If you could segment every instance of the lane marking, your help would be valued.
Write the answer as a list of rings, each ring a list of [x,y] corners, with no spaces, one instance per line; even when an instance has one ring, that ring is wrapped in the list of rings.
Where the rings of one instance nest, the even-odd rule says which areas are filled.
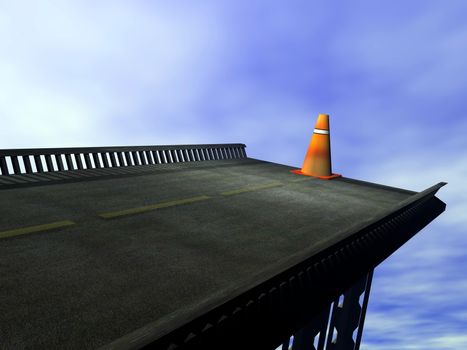
[[[289,181],[292,183],[300,182],[310,180],[310,178],[306,178],[304,177],[302,178],[296,179]]]
[[[213,198],[212,197],[203,195],[195,197],[163,202],[151,205],[140,207],[131,208],[123,210],[97,214],[102,218],[107,219],[129,215],[142,213],[158,209],[197,202]],[[77,224],[75,222],[66,220],[64,221],[60,221],[47,224],[31,226],[5,231],[0,231],[0,238],[15,236],[25,234],[50,230]],[[239,189],[223,192],[220,195],[227,196],[250,192],[271,188],[283,186],[285,183],[277,182],[273,182],[260,185],[244,187]],[[306,178],[301,179],[295,179],[289,182],[298,182],[310,180]]]
[[[163,208],[179,205],[191,203],[206,200],[211,198],[210,196],[201,196],[183,199],[164,202],[152,205],[145,206],[141,207],[131,208],[124,210],[110,212],[98,214],[101,218],[108,219],[123,216],[141,213],[158,209]]]
[[[49,230],[68,226],[75,225],[76,223],[72,221],[57,221],[59,222],[55,222],[47,224],[31,226],[15,229],[11,230],[3,231],[0,232],[0,238],[4,238],[14,236],[31,233]]]
[[[262,185],[245,187],[240,189],[230,191],[222,192],[221,195],[226,196],[240,194],[242,193],[255,191],[269,188],[278,187],[283,185],[283,183],[275,182],[271,183]]]

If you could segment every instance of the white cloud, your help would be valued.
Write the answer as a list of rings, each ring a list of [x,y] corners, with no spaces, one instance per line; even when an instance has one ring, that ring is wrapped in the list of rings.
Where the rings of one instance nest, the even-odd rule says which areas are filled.
[[[297,7],[246,3],[233,6],[209,4],[126,2],[47,1],[43,2],[10,1],[0,3],[0,41],[2,48],[0,59],[0,148],[235,142],[246,142],[248,154],[268,161],[301,166],[318,112],[331,114],[333,168],[350,177],[420,191],[440,181],[449,182],[436,195],[448,205],[443,214],[377,268],[373,284],[363,340],[362,349],[467,349],[467,339],[451,330],[458,324],[466,326],[465,299],[467,284],[464,276],[467,217],[467,192],[464,180],[467,176],[467,117],[462,93],[465,89],[466,28],[460,7],[421,3],[411,5],[400,2],[372,5],[365,1],[337,8],[331,6]],[[439,320],[431,319],[424,312],[438,313]]]
[[[192,8],[187,12],[162,6],[150,8],[117,2],[104,5],[92,4],[92,12],[87,4],[74,2],[53,2],[21,4],[14,2],[3,6],[0,40],[6,49],[0,59],[0,70],[2,77],[0,84],[0,113],[2,124],[2,144],[10,147],[31,147],[85,145],[102,145],[114,143],[119,139],[131,139],[131,129],[137,130],[140,140],[150,139],[152,128],[159,135],[180,129],[180,135],[194,131],[190,126],[196,118],[196,107],[210,76],[216,72],[223,46],[219,40],[218,19],[214,9]]]
[[[362,348],[382,350],[395,348],[402,349],[455,349],[464,348],[467,344],[466,338],[454,332],[467,326],[465,315],[467,300],[467,280],[464,271],[467,264],[466,255],[467,193],[463,179],[467,173],[467,158],[462,156],[462,150],[466,150],[465,139],[453,129],[463,130],[465,123],[461,122],[448,127],[452,132],[452,137],[439,137],[439,143],[426,143],[435,127],[431,128],[427,125],[422,129],[413,133],[405,132],[390,134],[399,151],[384,156],[376,167],[373,162],[376,158],[360,165],[355,174],[356,178],[392,186],[420,191],[440,181],[445,181],[449,184],[440,189],[436,196],[448,204],[446,211],[380,265],[376,270],[371,293]],[[387,144],[375,142],[376,154],[379,148]],[[400,151],[400,146],[404,147],[404,151]],[[384,343],[377,340],[385,339]]]
[[[361,170],[364,177],[372,179],[370,181],[397,187],[411,189],[417,191],[421,191],[439,182],[444,181],[449,183],[438,191],[437,196],[447,204],[447,210],[436,220],[451,226],[466,227],[467,221],[467,195],[466,186],[463,180],[467,174],[467,159],[458,153],[451,154],[447,154],[443,148],[439,153],[435,145],[423,149],[407,146],[408,151],[403,153],[399,153],[392,158],[386,158],[376,169],[368,164]]]
[[[467,338],[463,334],[459,334],[457,330],[462,330],[462,326],[459,328],[444,319],[443,313],[431,318],[426,316],[424,317],[417,313],[417,307],[397,310],[386,310],[383,312],[370,312],[365,321],[365,328],[361,348],[362,350],[369,349],[383,350],[390,349],[443,349],[447,350],[460,349],[464,348],[467,344]]]

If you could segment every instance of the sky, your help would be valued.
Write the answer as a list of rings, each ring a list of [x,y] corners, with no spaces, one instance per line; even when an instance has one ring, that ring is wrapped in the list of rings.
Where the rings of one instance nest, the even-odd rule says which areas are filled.
[[[444,213],[376,268],[371,290],[361,349],[467,349],[467,194],[464,177],[467,173],[467,3],[463,1],[313,1],[240,0],[236,1],[77,1],[0,1],[0,148],[76,147],[216,143],[246,143],[249,157],[297,167],[301,166],[317,115],[322,112],[330,115],[333,171],[348,177],[418,191],[442,181],[449,183],[437,195],[448,207]]]

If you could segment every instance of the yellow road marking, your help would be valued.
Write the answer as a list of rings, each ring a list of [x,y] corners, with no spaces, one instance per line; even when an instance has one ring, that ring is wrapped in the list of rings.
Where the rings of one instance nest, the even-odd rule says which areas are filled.
[[[302,178],[296,179],[289,181],[292,182],[300,182],[308,180],[310,180],[310,178],[308,177],[304,177]]]
[[[220,195],[226,196],[238,194],[264,189],[281,186],[283,185],[282,183],[274,182],[272,183],[255,186],[251,186],[235,190],[220,193],[222,194]]]
[[[157,209],[174,206],[184,204],[205,200],[212,198],[208,196],[199,196],[195,197],[177,200],[169,201],[147,206],[132,208],[124,210],[117,211],[98,214],[101,218],[108,219],[128,215],[141,213]]]
[[[37,232],[44,231],[67,226],[75,225],[75,222],[69,221],[57,221],[59,222],[55,222],[47,224],[32,226],[0,232],[0,238],[3,238],[13,236]]]

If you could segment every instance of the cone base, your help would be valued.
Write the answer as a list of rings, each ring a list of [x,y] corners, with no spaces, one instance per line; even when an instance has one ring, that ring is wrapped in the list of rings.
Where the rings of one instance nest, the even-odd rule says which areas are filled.
[[[300,169],[295,169],[297,170],[291,170],[292,173],[298,174],[300,175],[313,177],[321,179],[329,180],[335,178],[342,177],[342,175],[340,174],[333,174],[329,176],[325,176],[311,175],[303,173]]]

